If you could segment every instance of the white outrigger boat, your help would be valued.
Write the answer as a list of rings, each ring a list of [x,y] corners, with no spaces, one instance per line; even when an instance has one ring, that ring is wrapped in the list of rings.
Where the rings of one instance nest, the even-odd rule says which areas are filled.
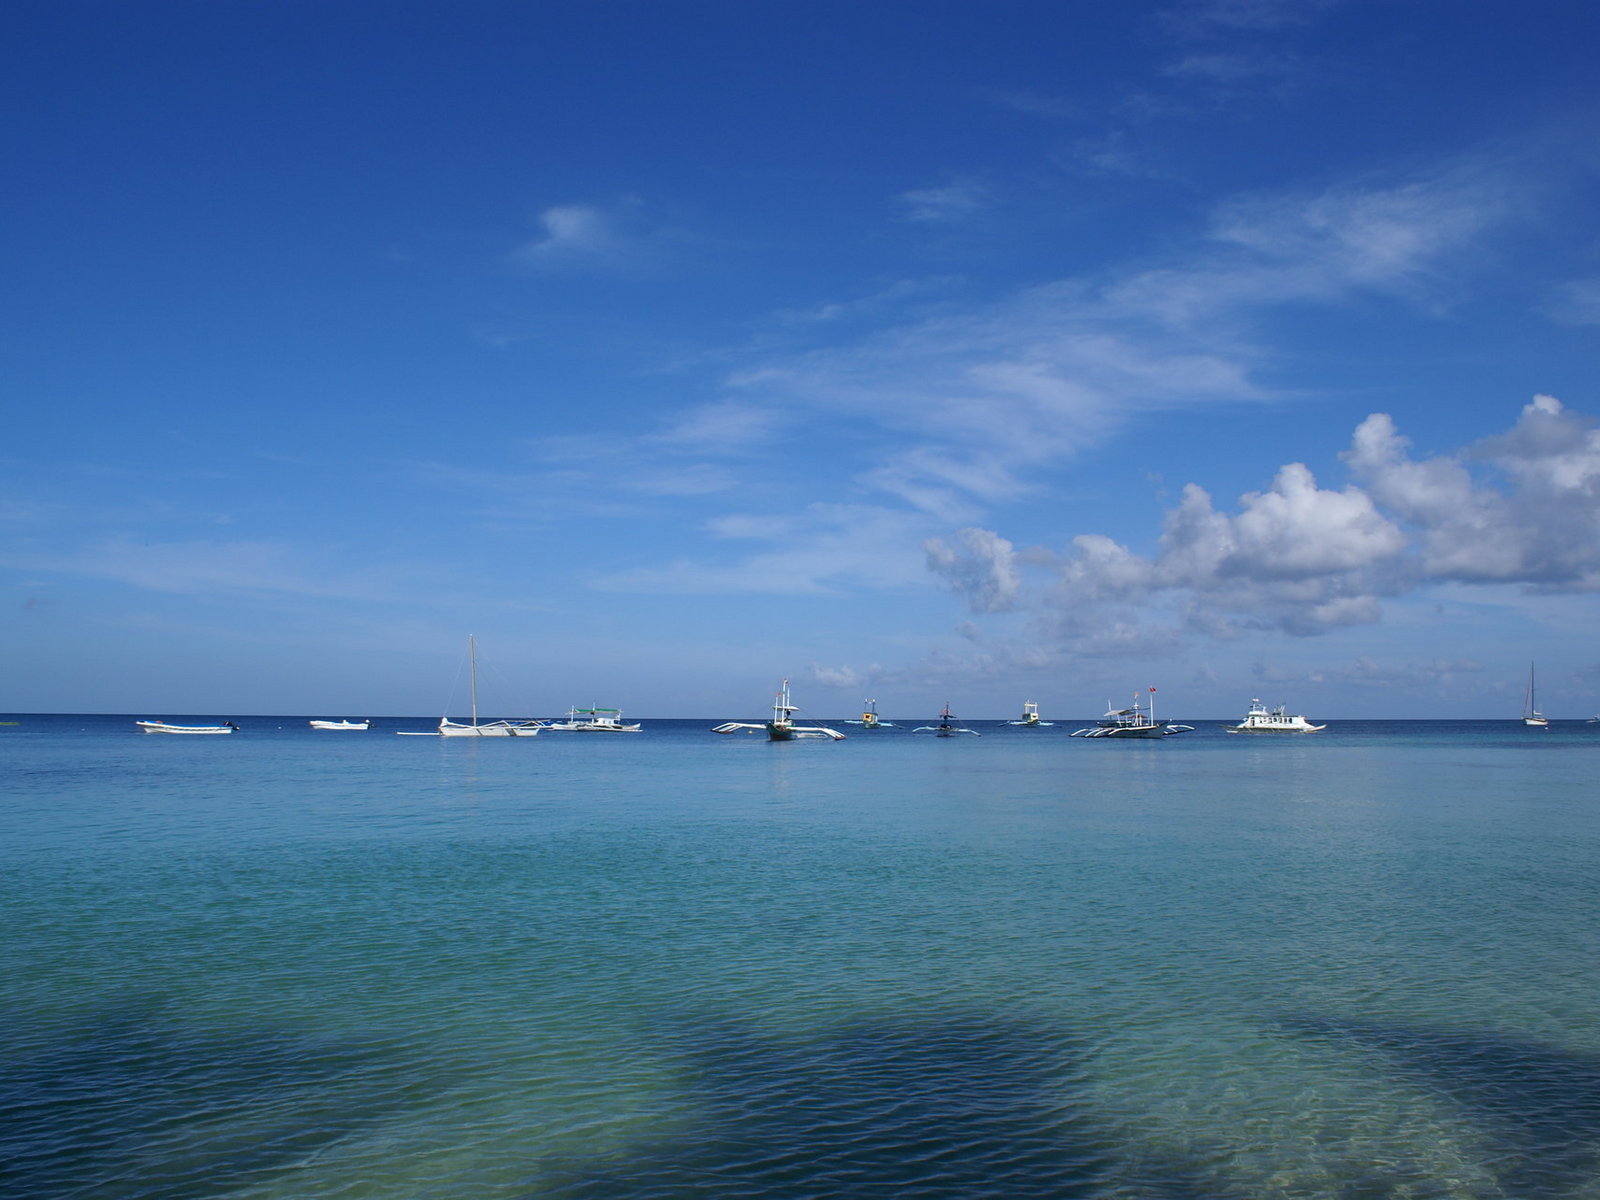
[[[640,723],[626,724],[621,721],[621,710],[613,708],[583,708],[570,708],[566,721],[544,723],[543,728],[553,731],[605,732],[639,732],[642,727]]]
[[[1053,727],[1053,722],[1041,721],[1038,710],[1038,704],[1030,701],[1024,703],[1022,715],[1019,719],[1005,723],[1012,726],[1033,727]]]
[[[1308,733],[1324,730],[1326,725],[1313,725],[1302,715],[1291,715],[1287,713],[1286,706],[1280,705],[1268,710],[1259,698],[1251,700],[1250,708],[1245,717],[1239,724],[1224,727],[1229,734],[1248,733]]]
[[[868,698],[864,703],[864,709],[859,719],[846,721],[845,724],[858,725],[865,730],[897,727],[894,723],[881,720],[877,711],[876,701]]]
[[[833,729],[819,725],[795,725],[793,715],[799,709],[790,702],[789,679],[782,680],[780,691],[775,699],[772,718],[765,723],[727,722],[713,728],[712,732],[720,734],[745,733],[766,733],[769,741],[785,741],[807,739],[845,740],[845,735]]]
[[[932,732],[938,737],[950,737],[963,733],[975,736],[982,736],[977,731],[956,725],[957,718],[951,713],[948,701],[939,714],[939,724],[914,728],[913,732]]]
[[[441,718],[436,732],[410,731],[396,731],[399,736],[486,737],[532,737],[537,735],[544,723],[534,720],[502,720],[480,723],[478,717],[477,679],[475,639],[469,634],[470,685],[471,691],[471,723],[452,722],[447,716]]]
[[[217,725],[181,725],[158,721],[145,720],[134,722],[145,734],[153,734],[225,735],[235,733],[239,729],[232,721]]]
[[[1155,690],[1152,686],[1149,690],[1152,696],[1149,711],[1141,707],[1139,696],[1136,692],[1132,705],[1125,708],[1115,708],[1108,703],[1108,710],[1096,725],[1075,730],[1068,736],[1095,739],[1105,738],[1128,739],[1158,738],[1194,730],[1193,726],[1155,719],[1153,712],[1153,697]]]
[[[308,722],[311,729],[318,730],[349,731],[367,731],[370,727],[370,721],[355,722],[348,720],[314,720]]]

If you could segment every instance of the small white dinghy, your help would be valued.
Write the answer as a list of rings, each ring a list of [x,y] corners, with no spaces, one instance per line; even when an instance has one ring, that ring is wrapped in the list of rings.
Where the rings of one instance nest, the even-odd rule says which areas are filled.
[[[158,721],[143,720],[134,723],[146,734],[178,734],[211,735],[232,734],[239,728],[231,722],[218,725],[181,725]]]

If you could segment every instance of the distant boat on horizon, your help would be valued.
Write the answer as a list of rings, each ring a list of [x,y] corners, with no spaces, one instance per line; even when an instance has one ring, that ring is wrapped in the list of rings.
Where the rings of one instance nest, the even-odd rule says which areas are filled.
[[[1252,699],[1249,710],[1240,724],[1224,727],[1229,734],[1246,733],[1308,733],[1324,730],[1327,725],[1313,725],[1302,715],[1289,715],[1284,704],[1268,710],[1260,699]]]
[[[1522,723],[1527,727],[1548,728],[1549,720],[1538,710],[1535,683],[1534,663],[1530,662],[1528,679]]]
[[[790,701],[789,679],[785,678],[775,699],[772,718],[765,723],[741,722],[726,722],[713,728],[712,732],[721,734],[766,732],[769,741],[777,742],[812,739],[844,740],[846,735],[826,726],[816,725],[796,725],[792,715],[799,710]]]
[[[952,737],[958,734],[966,733],[975,736],[982,736],[977,731],[956,725],[957,720],[947,701],[939,715],[939,721],[937,725],[916,727],[912,732],[933,732],[938,737]]]
[[[1091,739],[1133,739],[1158,738],[1194,730],[1193,726],[1155,719],[1153,712],[1155,688],[1151,687],[1149,691],[1151,698],[1148,711],[1142,707],[1139,694],[1135,693],[1132,704],[1125,708],[1117,708],[1108,703],[1108,710],[1096,725],[1075,730],[1070,736]]]
[[[143,732],[149,734],[225,735],[235,733],[239,729],[232,721],[217,725],[182,725],[159,721],[142,720],[134,722]]]
[[[370,721],[356,722],[344,719],[338,721],[313,719],[308,722],[311,729],[318,730],[355,731],[367,731],[370,727]]]
[[[1037,702],[1024,702],[1022,715],[1019,719],[1007,722],[1010,726],[1029,727],[1052,727],[1054,723],[1040,720]]]
[[[864,702],[864,709],[859,719],[846,721],[845,724],[859,725],[865,730],[888,728],[896,728],[894,723],[881,720],[878,714],[876,700],[867,698]]]
[[[533,720],[501,720],[479,724],[478,714],[477,677],[475,638],[469,634],[468,643],[470,674],[471,714],[470,723],[454,722],[447,716],[441,717],[436,733],[397,731],[400,736],[486,737],[535,737],[542,726],[540,722]]]

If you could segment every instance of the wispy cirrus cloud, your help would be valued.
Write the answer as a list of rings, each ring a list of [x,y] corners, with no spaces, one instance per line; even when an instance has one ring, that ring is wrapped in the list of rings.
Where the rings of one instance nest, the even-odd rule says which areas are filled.
[[[166,543],[117,536],[66,553],[25,555],[12,560],[9,565],[56,574],[108,580],[149,591],[194,596],[298,597],[308,599],[391,601],[402,599],[418,582],[403,569],[390,566],[362,568],[343,565],[344,556],[332,551],[314,552],[281,539],[223,541],[199,540]]]

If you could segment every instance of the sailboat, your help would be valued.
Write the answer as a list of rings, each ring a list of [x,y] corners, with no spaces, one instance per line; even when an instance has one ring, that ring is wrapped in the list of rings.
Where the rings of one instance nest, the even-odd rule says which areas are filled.
[[[1524,712],[1522,719],[1524,725],[1529,727],[1548,728],[1549,723],[1547,718],[1540,712],[1537,706],[1535,683],[1534,664],[1530,661],[1530,666]]]
[[[808,739],[844,740],[844,734],[825,726],[817,725],[796,725],[792,715],[799,710],[790,701],[789,679],[785,678],[775,699],[772,718],[764,723],[742,722],[727,722],[713,728],[712,732],[723,734],[742,732],[754,733],[765,732],[769,741],[775,742]]]
[[[436,734],[399,732],[404,736],[489,737],[535,737],[542,726],[540,722],[531,720],[516,721],[504,720],[480,723],[478,716],[477,678],[475,638],[469,634],[468,643],[471,685],[471,723],[463,723],[450,720],[447,716],[441,718]]]

